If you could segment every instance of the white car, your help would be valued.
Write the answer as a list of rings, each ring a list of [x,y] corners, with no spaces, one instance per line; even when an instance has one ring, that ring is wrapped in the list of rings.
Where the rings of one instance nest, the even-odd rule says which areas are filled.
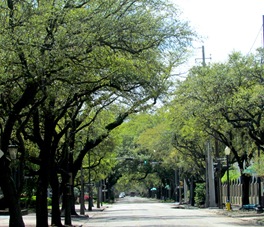
[[[119,198],[124,198],[125,196],[125,192],[121,192],[119,195]]]

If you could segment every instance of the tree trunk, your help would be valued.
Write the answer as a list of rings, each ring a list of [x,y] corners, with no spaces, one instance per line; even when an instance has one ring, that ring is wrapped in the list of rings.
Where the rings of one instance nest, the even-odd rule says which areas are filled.
[[[63,197],[63,201],[65,205],[64,213],[65,215],[65,225],[69,225],[70,226],[72,225],[71,218],[71,192],[70,185],[66,185],[68,186],[64,187]]]
[[[190,185],[190,205],[193,206],[195,205],[195,198],[194,200],[195,196],[195,190],[194,192],[195,188],[194,178],[192,175]]]
[[[74,195],[74,191],[72,186],[71,199],[71,215],[77,216],[78,215],[75,208],[75,203],[76,199]]]
[[[249,189],[251,177],[247,175],[243,174],[241,175],[242,187],[242,206],[245,205],[249,204]]]
[[[48,227],[48,218],[47,201],[47,182],[45,178],[47,178],[41,174],[40,174],[37,187],[36,202],[36,219],[37,227]]]
[[[2,176],[1,174],[1,180],[0,178],[1,183],[1,187],[5,198],[7,199],[7,203],[9,206],[9,215],[10,213],[9,227],[25,227],[22,217],[21,209],[20,207],[19,196],[18,196],[16,191],[14,182],[11,178],[10,176],[10,172],[8,169],[4,169],[6,170]]]
[[[59,185],[57,174],[52,174],[51,177],[52,196],[52,219],[51,221],[52,225],[56,226],[61,227],[63,226],[61,222],[60,205],[59,207],[60,202],[60,198]]]

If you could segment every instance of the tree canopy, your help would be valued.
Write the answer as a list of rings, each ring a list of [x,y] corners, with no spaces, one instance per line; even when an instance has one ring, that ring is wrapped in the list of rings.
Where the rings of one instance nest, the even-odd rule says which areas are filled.
[[[208,164],[207,155],[208,149],[215,163],[221,162],[225,157],[224,150],[227,145],[231,150],[231,163],[236,163],[243,187],[243,204],[247,204],[249,193],[248,185],[250,177],[245,170],[252,167],[259,177],[263,175],[261,164],[263,149],[263,77],[263,66],[261,62],[262,49],[255,55],[244,56],[235,52],[230,55],[228,62],[193,67],[185,80],[179,82],[171,102],[154,113],[141,114],[124,125],[127,129],[123,132],[125,141],[129,141],[126,155],[130,154],[138,159],[162,163],[163,168],[181,169],[182,177],[193,178],[197,181],[205,181],[205,171]],[[143,177],[155,171],[157,167],[145,169],[140,172]],[[224,174],[227,167],[223,165],[219,177],[226,178]],[[215,166],[218,170],[220,166]]]
[[[47,215],[45,191],[49,183],[53,184],[55,197],[57,182],[55,173],[64,173],[69,168],[76,174],[81,165],[81,161],[87,153],[105,139],[113,129],[122,123],[128,115],[147,109],[153,105],[161,95],[165,94],[171,85],[170,77],[172,69],[181,63],[192,41],[195,36],[187,23],[180,20],[177,9],[162,0],[124,1],[63,1],[59,0],[51,1],[18,1],[8,0],[0,2],[1,14],[0,43],[1,51],[0,55],[1,117],[1,149],[7,155],[7,147],[11,140],[17,142],[23,160],[32,161],[40,167],[37,172],[39,176],[37,200],[41,206],[37,206],[37,226],[47,226]],[[10,193],[14,194],[8,173],[6,159],[1,158],[1,173],[7,173],[3,178],[1,187],[5,187],[4,193],[10,200],[10,226],[23,226],[21,219],[15,218],[20,214],[16,205],[18,197],[12,197]],[[87,131],[84,145],[71,166],[64,165],[72,159],[68,155],[70,150],[76,151],[74,143],[81,132],[85,127]],[[28,142],[39,148],[39,154],[35,152],[33,161],[25,148]],[[54,199],[53,209],[54,215],[53,224],[60,225],[56,211],[56,199]]]

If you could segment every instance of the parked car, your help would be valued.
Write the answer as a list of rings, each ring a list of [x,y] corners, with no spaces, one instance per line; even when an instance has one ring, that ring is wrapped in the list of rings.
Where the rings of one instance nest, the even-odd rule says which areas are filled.
[[[124,198],[125,196],[125,192],[121,192],[119,195],[119,198]]]
[[[136,193],[135,192],[131,192],[130,195],[132,197],[136,196]]]
[[[84,200],[87,201],[89,200],[89,196],[86,192],[84,195]]]

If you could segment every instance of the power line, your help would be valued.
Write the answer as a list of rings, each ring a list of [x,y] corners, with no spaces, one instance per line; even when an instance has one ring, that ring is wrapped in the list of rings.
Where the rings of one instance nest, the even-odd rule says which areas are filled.
[[[263,26],[262,24],[255,39],[247,55],[250,53],[255,45],[256,42],[262,30]]]

